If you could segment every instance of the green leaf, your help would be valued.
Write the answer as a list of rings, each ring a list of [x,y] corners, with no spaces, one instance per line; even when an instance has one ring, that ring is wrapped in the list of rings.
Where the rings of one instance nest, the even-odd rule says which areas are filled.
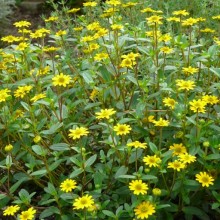
[[[30,174],[32,176],[38,176],[43,175],[43,176],[47,173],[46,169],[42,169],[37,171],[36,171]]]
[[[54,144],[48,147],[51,148],[49,149],[56,151],[65,151],[70,150],[69,146],[71,145],[64,143],[56,143],[58,144]]]
[[[149,141],[149,146],[152,152],[155,153],[158,151],[157,147],[154,143],[150,142]]]
[[[42,149],[44,148],[38,145],[34,145],[33,144],[32,149],[37,155],[41,155],[42,156],[46,155],[47,151],[44,149]]]
[[[13,164],[11,155],[7,155],[6,160],[6,165],[9,169],[10,168],[12,164]]]
[[[210,71],[214,73],[214,74],[220,78],[220,68],[216,68],[212,67],[211,69],[210,67]]]
[[[205,220],[210,220],[209,216],[202,210],[196,207],[190,206],[186,206],[188,207],[185,207],[182,209],[184,213],[190,215],[194,216],[198,216],[200,218],[198,219]]]
[[[70,178],[73,178],[77,176],[83,172],[83,170],[84,169],[80,168],[75,170],[70,174]]]
[[[49,194],[54,196],[57,195],[57,192],[55,187],[50,183],[48,183],[48,187],[45,187],[44,190],[45,192],[49,193]]]
[[[111,81],[111,74],[104,66],[101,66],[101,68],[100,66],[98,70],[100,71],[102,77],[107,83]]]
[[[118,177],[119,179],[121,175],[125,175],[127,173],[128,169],[127,167],[123,166],[121,166],[116,173],[115,176],[116,180]]]
[[[169,204],[162,204],[157,206],[157,210],[160,209],[171,207],[171,205]]]
[[[63,123],[57,122],[57,123],[51,126],[49,130],[44,130],[40,132],[41,134],[50,135],[55,133],[59,128],[63,126]]]
[[[64,159],[61,159],[57,160],[49,166],[49,170],[52,171],[57,168],[60,164],[62,162],[63,162]]]
[[[132,175],[121,175],[119,176],[118,177],[118,178],[129,179],[135,179],[136,177]]]
[[[7,197],[7,195],[5,194],[0,194],[0,200]]]
[[[105,215],[115,219],[116,217],[116,215],[112,212],[108,210],[102,210],[102,211]]]
[[[92,156],[85,162],[85,168],[92,165],[95,161],[97,157],[97,154],[96,154]]]
[[[204,158],[207,160],[216,160],[220,159],[220,154],[211,154],[207,156]]]
[[[30,106],[26,103],[22,101],[20,103],[24,108],[26,110],[29,112],[30,110]]]
[[[214,209],[215,209],[219,208],[220,204],[220,203],[213,203],[211,208]]]
[[[29,180],[29,178],[28,177],[24,177],[19,180],[14,184],[10,187],[10,193],[13,194],[23,182]]]
[[[81,74],[86,83],[89,84],[94,83],[93,79],[91,75],[93,75],[89,72],[91,71],[84,71],[82,72],[81,73]]]
[[[157,180],[158,178],[156,176],[152,175],[143,175],[142,178],[142,180]]]
[[[40,215],[40,219],[42,219],[50,216],[56,213],[56,214],[60,214],[60,213],[59,209],[53,206],[52,206],[48,208],[43,211]]]

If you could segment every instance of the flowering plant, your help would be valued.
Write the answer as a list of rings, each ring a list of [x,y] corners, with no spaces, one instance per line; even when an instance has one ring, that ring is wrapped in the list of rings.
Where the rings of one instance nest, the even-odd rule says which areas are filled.
[[[13,24],[18,28],[19,36],[6,36],[1,39],[9,45],[1,50],[0,57],[1,84],[0,89],[0,124],[1,140],[0,163],[2,176],[0,180],[0,206],[4,216],[13,216],[18,219],[27,220],[36,218],[43,219],[50,217],[57,219],[189,219],[196,217],[202,219],[213,219],[219,217],[220,196],[219,192],[220,184],[218,164],[220,160],[219,150],[220,146],[219,94],[220,76],[219,51],[220,41],[216,32],[204,31],[205,22],[203,18],[191,17],[187,10],[177,10],[167,17],[162,11],[151,8],[146,2],[132,1],[109,0],[101,5],[99,1],[88,1],[83,4],[83,8],[70,8],[64,7],[61,11],[55,10],[50,17],[45,19],[46,26],[33,31],[29,29],[31,23],[27,21],[20,21]],[[84,11],[83,15],[75,14]]]

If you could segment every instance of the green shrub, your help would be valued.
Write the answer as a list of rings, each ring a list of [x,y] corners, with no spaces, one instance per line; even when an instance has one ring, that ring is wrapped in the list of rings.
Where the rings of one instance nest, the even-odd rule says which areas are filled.
[[[220,42],[218,30],[208,26],[209,22],[201,18],[193,17],[183,8],[179,11],[159,11],[164,8],[160,1],[154,1],[155,8],[145,1],[122,4],[117,0],[110,0],[99,6],[100,1],[86,2],[83,8],[68,8],[62,0],[62,10],[54,3],[54,11],[49,18],[45,18],[45,28],[29,31],[31,24],[27,21],[15,22],[21,36],[5,36],[1,40],[8,43],[8,47],[1,50],[0,59],[0,75],[1,79],[0,92],[0,132],[1,136],[0,157],[1,176],[0,181],[0,207],[4,216],[14,215],[18,219],[46,219],[50,217],[57,219],[174,219],[219,219],[220,208],[220,180],[219,176],[220,148],[220,120],[219,116],[220,76],[219,48]],[[220,16],[215,15],[209,18],[215,25],[220,20]],[[84,13],[77,16],[77,12]]]

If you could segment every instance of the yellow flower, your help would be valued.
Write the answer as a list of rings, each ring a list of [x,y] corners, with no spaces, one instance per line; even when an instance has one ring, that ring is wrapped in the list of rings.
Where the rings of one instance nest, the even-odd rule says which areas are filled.
[[[17,205],[13,206],[8,206],[3,212],[3,216],[8,216],[6,215],[11,216],[12,216],[21,208]]]
[[[169,54],[173,52],[173,49],[169,47],[165,46],[165,47],[160,48],[160,51],[164,53],[165,54]]]
[[[172,22],[170,21],[176,22],[180,22],[180,18],[178,17],[170,17],[166,19],[168,22]]]
[[[157,121],[155,119],[153,122],[155,126],[164,127],[169,125],[169,121],[167,120],[165,120],[161,118]]]
[[[105,2],[107,3],[105,4],[112,5],[116,6],[121,4],[122,3],[118,0],[110,0]]]
[[[172,14],[176,16],[180,15],[181,16],[186,16],[190,14],[185,10],[177,10],[179,11],[174,11]]]
[[[171,40],[173,38],[169,35],[171,34],[165,34],[159,37],[159,41],[162,41],[167,42]]]
[[[182,71],[187,75],[193,74],[198,72],[199,70],[200,69],[196,68],[190,66],[188,67],[184,67],[183,66]]]
[[[95,39],[93,38],[95,37],[93,37],[89,35],[87,36],[85,36],[80,39],[81,42],[89,42]]]
[[[136,6],[138,3],[130,2],[128,2],[122,5],[123,8],[124,6],[124,8]]]
[[[30,22],[23,20],[18,22],[15,22],[13,25],[18,28],[24,27],[28,27],[32,24]]]
[[[192,26],[197,23],[198,23],[198,20],[194,18],[191,18],[191,17],[187,19],[182,21],[182,25],[185,26]]]
[[[97,89],[93,89],[90,95],[90,99],[94,101],[95,97],[99,94],[99,91]]]
[[[157,156],[156,155],[150,156],[149,155],[143,158],[143,163],[144,161],[146,165],[150,167],[159,167],[160,162],[161,164],[161,159]]]
[[[18,45],[15,49],[20,51],[24,51],[29,45],[29,44],[25,42],[22,42],[19,44]]]
[[[97,4],[97,2],[93,2],[92,1],[84,3],[83,2],[83,6],[86,7],[95,7]]]
[[[218,103],[219,101],[217,96],[209,95],[204,95],[206,96],[202,96],[202,101],[206,102],[208,104],[214,105]]]
[[[129,189],[136,195],[142,194],[143,195],[147,194],[148,186],[147,184],[142,182],[142,180],[132,180],[129,184]]]
[[[71,129],[69,130],[70,132],[68,136],[73,139],[73,140],[78,139],[82,136],[87,136],[89,132],[87,128],[83,127],[78,127],[74,129]]]
[[[60,30],[54,34],[57,36],[63,36],[67,34],[68,33],[64,30]]]
[[[73,8],[69,10],[68,9],[67,13],[75,13],[81,10],[79,9],[81,8]]]
[[[0,39],[4,42],[6,42],[11,43],[20,41],[20,38],[15,36],[9,35],[4,37],[3,37]]]
[[[70,192],[74,189],[76,188],[76,181],[71,179],[67,179],[61,183],[60,187],[62,191],[66,192]]]
[[[7,144],[9,145],[6,145],[4,149],[5,149],[6,152],[9,152],[13,150],[13,146],[11,144]]]
[[[147,148],[147,144],[146,143],[142,143],[138,141],[133,141],[135,142],[131,142],[127,144],[128,147],[141,148],[146,149]]]
[[[185,164],[178,160],[174,160],[176,161],[170,162],[168,164],[168,168],[171,168],[175,170],[180,171],[180,170],[185,168]]]
[[[36,76],[43,75],[45,75],[50,71],[50,67],[48,66],[46,66],[46,67],[39,70],[37,72]]]
[[[52,16],[44,20],[46,22],[56,21],[60,18],[56,16]]]
[[[169,150],[172,150],[174,152],[172,153],[175,157],[175,155],[180,155],[186,153],[187,153],[186,148],[182,143],[178,144],[174,144],[169,147]]]
[[[103,119],[104,118],[109,119],[110,117],[111,116],[117,112],[115,110],[111,108],[112,109],[103,109],[99,112],[95,113],[96,114],[96,118],[99,119]]]
[[[171,109],[175,109],[174,108],[177,103],[174,99],[167,97],[169,98],[165,98],[164,97],[163,102],[165,105],[166,106],[170,107]]]
[[[0,92],[0,102],[6,101],[7,98],[11,96],[8,94],[10,91],[10,90],[6,88],[7,89],[1,89]]]
[[[129,133],[130,133],[131,129],[130,125],[124,124],[116,124],[118,125],[114,126],[114,131],[115,131],[117,135],[125,135]]]
[[[196,174],[196,180],[203,185],[201,186],[203,187],[210,187],[208,186],[213,185],[214,178],[206,172],[201,172],[198,174]]]
[[[189,102],[190,106],[190,108],[193,112],[198,113],[205,113],[205,107],[207,103],[204,101],[200,99],[196,100],[194,100]]]
[[[154,24],[162,24],[161,19],[162,21],[163,17],[157,15],[153,15],[153,16],[147,18],[147,22],[149,25]]]
[[[18,97],[22,98],[27,94],[28,94],[33,87],[34,86],[19,86],[15,92],[14,91],[14,95],[17,99]]]
[[[84,28],[82,27],[74,27],[73,30],[78,31],[80,31]]]
[[[186,164],[189,164],[196,161],[196,157],[187,153],[182,154],[178,155],[178,157],[180,161]]]
[[[218,16],[212,16],[212,19],[216,20],[220,20],[220,15],[216,15]]]
[[[105,59],[109,58],[108,57],[108,54],[106,53],[97,53],[94,57],[95,62],[96,61],[99,61]]]
[[[52,46],[50,47],[44,47],[43,50],[45,52],[54,52],[60,49],[58,47],[54,47]],[[49,69],[49,66],[48,67]],[[46,67],[45,66],[45,68],[46,68]]]
[[[123,25],[116,24],[112,24],[111,26],[112,30],[121,30],[123,27]]]
[[[156,11],[151,8],[148,7],[141,10],[142,13],[152,13]]]
[[[92,196],[88,195],[84,195],[86,196],[83,196],[79,198],[75,199],[75,200],[73,204],[74,208],[73,206],[73,209],[79,209],[92,208],[94,203],[94,198],[93,200]]]
[[[46,97],[46,94],[45,93],[41,93],[36,95],[32,98],[31,97],[31,101],[34,102],[35,102]]]
[[[87,29],[90,30],[97,30],[101,27],[100,26],[99,22],[96,21],[86,26]]]
[[[42,138],[40,138],[42,137],[38,135],[36,136],[35,136],[33,140],[35,142],[33,143],[37,143],[40,142]]]
[[[39,29],[34,32],[30,34],[30,37],[34,39],[41,38],[45,37],[47,35],[45,34],[50,34],[50,30],[44,28],[40,28],[42,29]]]
[[[135,61],[137,57],[140,57],[140,54],[139,53],[135,53],[131,52],[129,53],[126,55],[124,55],[120,56],[124,59],[129,59],[133,61]]]
[[[134,209],[135,214],[137,217],[137,219],[143,219],[147,218],[146,219],[151,215],[152,215],[156,212],[155,209],[155,204],[154,206],[151,202],[147,201],[145,201],[141,203]]]
[[[215,30],[208,28],[204,28],[206,29],[201,29],[200,32],[205,33],[214,33],[215,31]]]
[[[176,80],[176,84],[178,88],[178,90],[188,90],[186,91],[192,90],[195,86],[195,85],[194,81],[186,80],[187,81],[183,80]]]
[[[60,75],[55,75],[52,79],[54,87],[55,86],[61,86],[65,87],[70,83],[71,77],[69,75],[65,75],[62,73],[58,74]]]
[[[30,220],[34,219],[34,215],[36,212],[36,210],[31,207],[32,208],[30,208],[26,211],[22,211],[19,217],[20,217],[20,220]]]
[[[122,67],[132,68],[134,64],[135,66],[136,62],[134,61],[131,60],[133,59],[126,58],[124,59],[123,59],[120,65]]]

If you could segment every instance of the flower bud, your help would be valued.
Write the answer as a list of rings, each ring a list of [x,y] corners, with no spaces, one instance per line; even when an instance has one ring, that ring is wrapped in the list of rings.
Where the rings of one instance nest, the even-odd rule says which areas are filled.
[[[158,196],[162,195],[161,194],[161,190],[158,188],[154,188],[152,191],[153,195]]]
[[[6,145],[4,149],[5,149],[6,152],[9,152],[13,150],[13,146],[10,144],[8,145]]]

